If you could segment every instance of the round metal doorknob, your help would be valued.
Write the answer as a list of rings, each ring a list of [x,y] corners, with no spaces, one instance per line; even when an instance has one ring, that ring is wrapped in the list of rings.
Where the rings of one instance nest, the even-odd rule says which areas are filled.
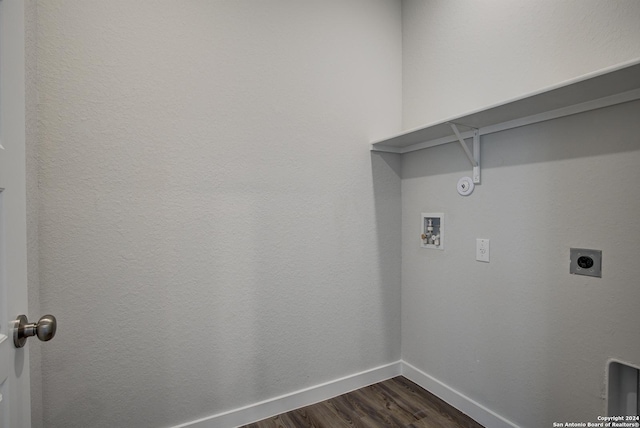
[[[55,335],[57,327],[57,319],[52,315],[45,315],[36,323],[28,323],[28,318],[24,315],[19,315],[14,322],[13,333],[14,344],[16,348],[20,348],[24,346],[28,337],[37,336],[42,341],[50,341]]]

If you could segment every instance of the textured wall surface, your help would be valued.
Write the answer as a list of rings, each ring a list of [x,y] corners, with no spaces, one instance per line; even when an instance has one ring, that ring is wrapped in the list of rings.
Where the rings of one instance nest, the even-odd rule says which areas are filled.
[[[640,177],[636,166],[640,160],[640,101],[482,137],[482,182],[468,198],[460,197],[456,190],[457,179],[470,173],[466,157],[459,146],[450,144],[405,155],[403,163],[402,344],[404,360],[519,425],[532,428],[551,426],[553,421],[596,421],[596,416],[605,414],[605,370],[607,359],[616,358],[640,366],[640,345],[636,339],[640,313],[636,307],[640,297],[636,272],[640,226],[640,189],[636,184]],[[446,244],[444,252],[419,248],[420,212],[445,212]],[[569,247],[602,249],[603,253],[603,277],[599,279],[569,274]],[[475,261],[475,238],[491,238],[491,263]]]
[[[639,364],[631,327],[638,324],[631,268],[639,226],[632,213],[638,212],[637,168],[639,153],[636,103],[493,135],[483,139],[483,184],[466,200],[455,193],[457,178],[470,172],[460,148],[452,144],[403,156],[401,204],[398,158],[368,154],[368,141],[396,132],[402,122],[409,128],[513,97],[640,56],[640,3],[633,1],[494,2],[405,0],[401,3],[380,0],[320,1],[110,1],[55,0],[38,3],[37,65],[39,137],[28,168],[38,165],[39,188],[29,184],[31,196],[39,201],[28,222],[37,226],[38,248],[30,235],[30,288],[39,286],[42,311],[56,314],[61,325],[57,338],[44,347],[42,387],[45,427],[165,427],[249,404],[396,360],[400,349],[400,239],[402,235],[402,355],[405,360],[523,427],[547,426],[552,419],[581,419],[603,413],[604,361],[611,356]],[[604,250],[604,277],[600,280],[568,276],[568,247],[589,246]],[[419,213],[425,211],[446,212],[447,251],[437,252],[418,249]],[[474,262],[476,237],[492,238],[492,263]]]
[[[398,158],[369,155],[368,143],[373,137],[398,131],[401,121],[401,3],[384,0],[284,1],[76,1],[38,2],[38,73],[40,144],[40,293],[42,309],[59,317],[59,335],[43,349],[43,391],[46,427],[165,427],[250,404],[397,360],[400,350],[400,184]]]
[[[501,0],[480,2],[471,0],[403,0],[403,124],[406,129],[445,119],[523,95],[599,69],[640,57],[640,2],[633,0],[551,0],[519,1]]]
[[[402,174],[403,223],[402,284],[402,359],[519,425],[534,428],[548,426],[554,421],[582,421],[604,414],[605,364],[612,357],[640,365],[640,348],[636,339],[640,315],[635,307],[640,298],[635,269],[638,247],[640,200],[638,164],[640,160],[640,106],[637,102],[482,137],[482,183],[467,199],[456,194],[456,180],[472,172],[461,148],[453,143],[404,155]],[[429,122],[509,98],[595,70],[640,57],[640,2],[486,2],[404,1],[404,21],[404,121],[407,127]],[[603,250],[603,279],[595,279],[568,274],[569,247],[585,247]],[[442,252],[419,248],[420,212],[445,212],[446,250]],[[491,238],[491,262],[487,264],[475,261],[475,238]]]

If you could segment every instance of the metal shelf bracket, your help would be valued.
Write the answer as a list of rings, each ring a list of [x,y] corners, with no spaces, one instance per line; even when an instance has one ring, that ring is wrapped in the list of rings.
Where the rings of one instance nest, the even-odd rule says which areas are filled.
[[[459,124],[449,123],[457,139],[469,160],[473,168],[472,180],[476,184],[480,184],[480,137],[478,128],[469,127],[465,125],[461,125],[459,126],[464,126],[473,130],[473,153],[469,149],[457,127]]]

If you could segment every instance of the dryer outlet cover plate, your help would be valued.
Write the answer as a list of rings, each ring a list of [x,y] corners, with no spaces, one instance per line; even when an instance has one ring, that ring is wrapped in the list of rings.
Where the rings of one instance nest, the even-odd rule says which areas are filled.
[[[576,248],[570,248],[570,274],[583,275],[597,277],[602,277],[602,250],[599,250]]]

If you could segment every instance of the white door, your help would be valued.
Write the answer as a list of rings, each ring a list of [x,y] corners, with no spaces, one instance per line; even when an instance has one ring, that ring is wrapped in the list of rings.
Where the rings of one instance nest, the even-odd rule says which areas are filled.
[[[27,314],[26,221],[25,152],[25,105],[24,6],[22,0],[0,0],[0,143],[3,147],[0,151],[0,373],[0,428],[27,428],[31,426],[30,415],[29,365],[28,345],[20,349],[15,348],[12,336],[12,324],[18,314]]]

